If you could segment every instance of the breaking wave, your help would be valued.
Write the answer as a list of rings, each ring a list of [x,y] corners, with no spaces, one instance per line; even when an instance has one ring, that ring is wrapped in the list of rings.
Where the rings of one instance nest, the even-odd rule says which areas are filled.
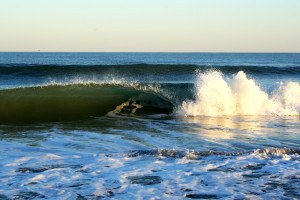
[[[91,117],[97,117],[105,115],[109,112],[118,109],[118,113],[130,113],[149,114],[149,112],[156,113],[168,113],[172,112],[173,104],[152,88],[140,85],[112,84],[74,84],[70,85],[51,85],[39,87],[30,87],[0,90],[0,122],[56,121],[85,119]]]
[[[0,90],[0,122],[57,121],[84,119],[92,117],[98,117],[108,114],[106,113],[141,115],[158,114],[173,114],[179,116],[207,116],[230,115],[299,115],[300,111],[300,86],[298,82],[288,82],[274,85],[272,89],[268,92],[264,91],[256,84],[255,80],[247,78],[246,73],[241,71],[231,77],[225,76],[219,71],[206,71],[208,72],[198,74],[198,78],[195,84],[187,83],[141,83],[123,80],[108,83],[104,82],[76,81],[65,83],[59,83],[55,82],[47,85]]]
[[[221,72],[217,71],[210,71],[210,72],[198,74],[199,76],[195,86],[195,100],[190,100],[184,101],[177,111],[177,115],[192,116],[199,116],[204,115],[208,116],[227,115],[299,115],[300,109],[300,86],[298,82],[291,82],[281,83],[274,86],[272,91],[269,94],[261,89],[255,82],[255,80],[247,78],[246,74],[242,71],[239,72],[231,78],[225,78]]]

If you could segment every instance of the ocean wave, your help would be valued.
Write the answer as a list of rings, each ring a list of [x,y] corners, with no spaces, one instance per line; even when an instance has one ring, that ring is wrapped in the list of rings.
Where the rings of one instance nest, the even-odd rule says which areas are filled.
[[[83,119],[102,116],[108,113],[142,115],[163,113],[168,114],[172,113],[176,116],[209,116],[232,115],[299,115],[300,111],[300,86],[298,82],[288,82],[273,85],[271,91],[267,92],[257,85],[254,79],[248,78],[245,72],[241,71],[232,76],[225,76],[219,71],[209,71],[202,73],[198,72],[198,78],[195,84],[181,83],[139,83],[138,81],[112,80],[108,82],[102,81],[89,81],[78,79],[72,81],[62,82],[53,81],[40,86],[28,87],[0,90],[0,122],[27,121],[54,121]]]
[[[152,112],[153,113],[170,113],[174,105],[153,88],[149,86],[145,89],[146,86],[142,85],[120,84],[73,84],[71,85],[51,85],[39,87],[29,87],[4,90],[0,91],[0,122],[19,122],[50,121],[73,120],[84,119],[92,117],[97,117],[105,115],[109,112],[113,111],[121,113],[136,113],[143,114]],[[139,108],[139,112],[135,111]]]

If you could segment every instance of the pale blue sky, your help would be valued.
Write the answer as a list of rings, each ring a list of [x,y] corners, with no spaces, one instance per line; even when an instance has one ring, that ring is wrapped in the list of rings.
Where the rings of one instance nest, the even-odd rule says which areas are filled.
[[[247,52],[300,52],[300,0],[147,0],[29,0],[0,0],[0,51],[78,51],[121,52],[125,51],[134,52]]]

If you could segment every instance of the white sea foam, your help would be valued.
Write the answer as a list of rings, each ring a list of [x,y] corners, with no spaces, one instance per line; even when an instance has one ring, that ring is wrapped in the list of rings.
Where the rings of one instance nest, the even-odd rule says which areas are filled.
[[[54,199],[75,199],[79,197],[89,198],[93,199],[100,198],[108,199],[112,197],[116,199],[149,199],[155,196],[159,199],[181,199],[184,197],[208,197],[222,199],[236,199],[241,198],[258,199],[256,198],[268,199],[272,198],[279,199],[282,197],[291,198],[299,197],[299,192],[297,191],[299,176],[297,173],[300,165],[298,154],[269,155],[258,150],[254,152],[236,156],[218,155],[203,156],[197,160],[190,160],[185,157],[181,158],[160,157],[145,155],[124,158],[124,155],[116,154],[105,155],[101,154],[95,157],[91,155],[85,155],[74,163],[76,165],[43,165],[43,170],[39,170],[32,167],[27,167],[33,171],[30,173],[22,171],[19,167],[9,166],[5,166],[2,170],[15,172],[12,174],[6,174],[2,180],[2,186],[0,189],[0,194],[13,198],[17,196],[26,197],[25,195],[32,197]],[[68,163],[73,162],[73,157],[71,153],[68,157],[64,157],[64,161]],[[37,154],[33,161],[38,162],[44,155]],[[23,188],[19,188],[18,182],[23,185],[28,193],[23,192]],[[172,157],[175,150],[170,150]],[[34,162],[31,165],[35,166]]]
[[[41,175],[38,175],[30,179],[30,181],[43,180],[47,179],[46,178],[44,175],[40,174]]]
[[[33,130],[25,128],[27,138],[14,138],[17,142],[13,143],[13,149],[10,141],[0,140],[2,155],[0,162],[0,194],[10,199],[23,199],[28,198],[43,199],[149,199],[153,198],[162,199],[204,198],[225,199],[298,199],[300,194],[298,190],[300,177],[299,172],[300,163],[299,148],[299,138],[294,130],[298,130],[299,122],[299,117],[286,117],[280,121],[281,117],[200,117],[193,119],[188,117],[166,120],[117,117],[103,117],[88,123],[83,121],[67,124],[61,127],[57,123],[50,129],[46,125],[48,132],[38,129],[35,125]],[[18,165],[8,165],[11,163],[18,163]],[[275,145],[279,148],[270,148]]]
[[[196,99],[193,101],[184,101],[177,111],[177,114],[188,116],[200,116],[204,115],[207,116],[230,115],[299,115],[300,111],[300,85],[296,82],[292,82],[282,83],[269,94],[261,89],[256,83],[255,80],[247,78],[246,74],[242,71],[238,72],[233,78],[226,79],[221,72],[215,71],[211,71],[203,74],[199,74],[195,90]]]
[[[57,155],[53,154],[49,154],[45,155],[44,159],[48,159],[52,160],[57,159],[61,159],[61,157]]]

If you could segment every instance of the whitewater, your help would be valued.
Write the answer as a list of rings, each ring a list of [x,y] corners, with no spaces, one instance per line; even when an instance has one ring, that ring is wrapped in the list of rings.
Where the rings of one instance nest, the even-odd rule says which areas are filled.
[[[199,199],[300,199],[300,176],[300,54],[162,53],[7,53],[1,52],[0,60],[0,199]]]
[[[248,79],[243,71],[239,72],[230,79],[226,81],[221,73],[217,71],[213,71],[201,74],[200,74],[196,83],[195,95],[197,100],[193,101],[184,101],[178,113],[187,116],[198,116],[205,115],[209,116],[224,115],[299,115],[300,109],[300,86],[298,82],[277,83],[272,86],[272,90],[268,93],[264,91],[257,85],[253,79]]]

